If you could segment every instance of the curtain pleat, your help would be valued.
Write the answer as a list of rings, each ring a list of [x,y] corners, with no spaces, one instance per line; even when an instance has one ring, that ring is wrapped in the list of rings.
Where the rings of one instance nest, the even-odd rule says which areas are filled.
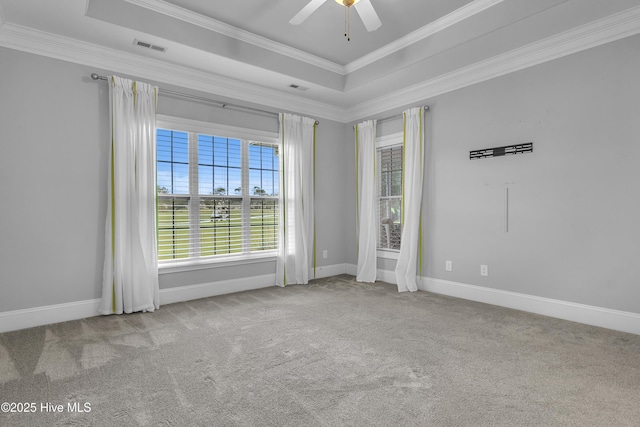
[[[400,251],[395,271],[398,289],[399,292],[412,291],[417,291],[417,268],[422,253],[421,248],[422,241],[421,216],[424,154],[424,131],[423,126],[424,108],[411,108],[404,112],[404,151],[402,199],[402,209],[403,219]]]
[[[140,311],[153,311],[159,307],[159,297],[156,225],[156,110],[157,88],[145,83],[135,82],[112,75],[109,79],[110,100],[111,145],[108,184],[108,203],[105,240],[105,259],[103,277],[103,289],[100,310],[101,314],[119,314]]]
[[[360,282],[375,282],[377,273],[377,230],[376,197],[376,120],[369,120],[356,125],[356,150],[357,172],[357,208],[358,258],[356,280]]]
[[[292,284],[306,284],[312,275],[315,255],[314,216],[315,120],[290,114],[280,114],[280,136],[282,147],[280,159],[281,181],[280,190],[279,229],[279,240],[276,273],[276,285],[281,286]]]

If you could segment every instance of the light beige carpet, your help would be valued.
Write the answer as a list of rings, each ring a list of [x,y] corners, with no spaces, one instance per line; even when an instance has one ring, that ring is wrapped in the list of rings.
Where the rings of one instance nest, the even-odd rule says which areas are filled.
[[[101,317],[0,334],[0,402],[36,403],[35,413],[0,413],[0,426],[51,426],[55,425],[102,426],[345,426],[640,426],[640,337],[423,292],[398,294],[395,286],[383,283],[359,284],[350,276],[337,276],[302,286],[265,289],[164,306],[154,313]],[[62,404],[63,412],[46,412],[57,407]]]

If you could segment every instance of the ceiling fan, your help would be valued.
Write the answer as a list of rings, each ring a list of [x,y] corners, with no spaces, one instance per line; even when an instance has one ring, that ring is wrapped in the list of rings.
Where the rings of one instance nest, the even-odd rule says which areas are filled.
[[[351,6],[354,6],[364,24],[366,29],[370,32],[378,29],[382,24],[370,1],[371,0],[334,0],[339,4],[345,6],[345,35],[350,41],[349,28],[349,13]],[[288,22],[293,25],[298,25],[305,21],[308,17],[328,0],[312,0]]]

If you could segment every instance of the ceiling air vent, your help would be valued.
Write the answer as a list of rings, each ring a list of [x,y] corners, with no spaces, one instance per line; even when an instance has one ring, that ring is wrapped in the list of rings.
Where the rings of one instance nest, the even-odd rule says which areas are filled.
[[[310,88],[302,86],[295,84],[291,84],[287,87],[302,91],[305,91],[309,89]]]
[[[167,48],[165,47],[160,46],[156,45],[146,42],[135,39],[134,41],[134,45],[154,50],[161,52],[166,52]]]

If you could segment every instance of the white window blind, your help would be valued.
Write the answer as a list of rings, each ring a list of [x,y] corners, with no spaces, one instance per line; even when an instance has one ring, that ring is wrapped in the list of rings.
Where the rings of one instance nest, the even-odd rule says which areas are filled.
[[[379,225],[378,242],[378,248],[383,249],[400,250],[402,219],[402,179],[403,157],[403,146],[400,144],[389,146],[381,147],[377,149],[377,173],[378,183],[377,187],[378,205],[378,221]]]
[[[279,150],[277,144],[200,133],[158,128],[157,133],[158,246],[158,259],[162,262],[244,254],[261,251],[274,251],[277,247],[278,196],[279,188]]]

